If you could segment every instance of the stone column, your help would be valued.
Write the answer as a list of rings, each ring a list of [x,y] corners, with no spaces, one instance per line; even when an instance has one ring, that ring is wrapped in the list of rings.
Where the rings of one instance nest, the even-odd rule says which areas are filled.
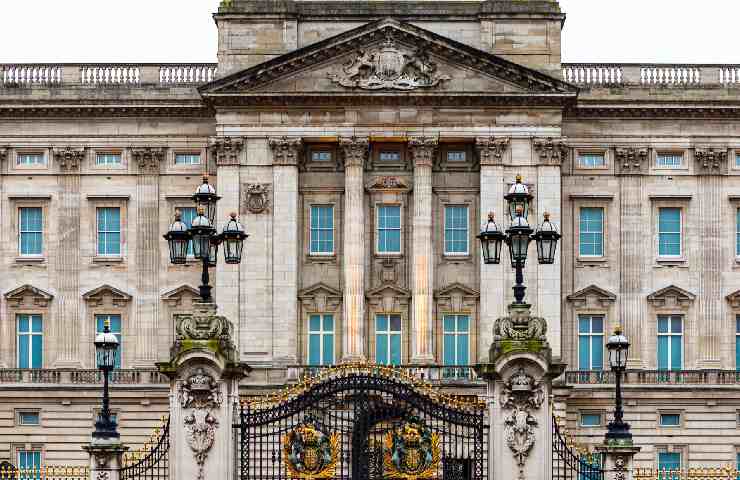
[[[121,443],[119,439],[103,440],[97,439],[93,439],[91,443],[82,447],[89,455],[89,480],[119,480],[123,454],[129,449]]]
[[[365,212],[364,179],[364,169],[369,143],[368,138],[340,138],[340,145],[344,159],[345,171],[343,258],[343,277],[344,281],[343,302],[343,362],[365,361],[367,357],[365,350],[367,340],[365,316]]]
[[[14,365],[13,356],[15,348],[14,343],[14,334],[11,330],[11,323],[8,319],[7,308],[0,308],[0,343],[0,368],[7,368],[12,365]],[[2,174],[4,172],[3,165],[8,155],[8,149],[4,147],[0,147],[0,218],[4,218],[3,201],[4,196]],[[6,255],[12,255],[13,253],[4,250],[0,247],[0,250]]]
[[[274,190],[273,213],[273,335],[273,357],[275,362],[286,365],[297,363],[298,327],[298,267],[298,164],[302,149],[302,139],[297,137],[270,138],[268,142],[273,151],[273,182]]]
[[[411,137],[408,144],[414,167],[412,254],[412,304],[411,327],[411,363],[429,364],[434,363],[433,336],[434,326],[433,291],[434,286],[433,217],[432,166],[438,142],[437,137]]]
[[[631,480],[635,478],[634,471],[634,457],[642,448],[631,445],[610,445],[606,444],[598,446],[594,450],[604,455],[604,469],[605,475],[604,480]]]
[[[504,156],[509,146],[509,138],[482,137],[476,139],[476,148],[480,164],[480,212],[482,216],[479,223],[486,224],[488,212],[494,212],[496,222],[503,231],[506,227],[506,215],[503,203],[504,192]],[[488,349],[493,341],[493,326],[496,318],[504,315],[505,294],[504,269],[505,263],[497,265],[484,265],[481,258],[480,269],[480,283],[478,289],[480,293],[480,313],[478,333],[478,355],[479,361],[485,361],[488,355]]]
[[[82,365],[80,355],[81,322],[80,315],[80,285],[79,278],[80,256],[80,208],[81,204],[80,187],[80,167],[85,155],[85,150],[68,147],[63,149],[54,149],[54,156],[59,168],[58,182],[60,194],[58,211],[57,238],[56,253],[51,260],[54,266],[57,295],[55,304],[56,310],[54,325],[57,355],[53,367],[58,368],[78,368]]]
[[[164,148],[143,147],[131,149],[132,156],[138,168],[136,199],[136,219],[134,223],[136,230],[136,291],[132,330],[136,336],[133,368],[152,368],[157,358],[157,340],[159,332],[159,288],[161,229],[159,221],[159,182],[160,164],[164,157]]]

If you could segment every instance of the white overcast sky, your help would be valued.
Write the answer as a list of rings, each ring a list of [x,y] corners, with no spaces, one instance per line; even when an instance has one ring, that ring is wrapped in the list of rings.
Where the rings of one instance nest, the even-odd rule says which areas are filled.
[[[217,42],[216,29],[211,16],[218,6],[218,0],[0,0],[0,63],[25,62],[215,62]],[[740,36],[737,32],[740,15],[740,0],[572,0],[559,0],[568,17],[563,32],[563,62],[659,62],[692,63],[740,63]]]

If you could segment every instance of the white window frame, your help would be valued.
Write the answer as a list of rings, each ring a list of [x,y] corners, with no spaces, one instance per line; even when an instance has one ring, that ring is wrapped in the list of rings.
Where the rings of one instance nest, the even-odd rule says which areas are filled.
[[[34,336],[41,336],[41,341],[42,369],[44,364],[44,315],[40,313],[15,312],[14,317],[16,357],[16,366],[20,369],[21,360],[20,343],[20,336],[25,335],[29,337],[29,346],[28,350],[29,358],[29,365],[33,365],[33,348],[32,348]],[[29,316],[29,330],[26,332],[19,332],[19,316],[23,315]],[[37,316],[41,317],[41,332],[32,332],[32,316]],[[28,370],[33,370],[33,367],[29,367]]]
[[[334,153],[331,149],[325,148],[310,149],[310,161],[316,163],[330,163],[334,161]],[[314,157],[319,156],[323,154],[328,154],[329,158],[327,159],[318,159]]]
[[[462,164],[467,162],[467,150],[460,148],[452,148],[445,151],[445,156],[446,162],[456,164]],[[451,155],[455,156],[458,154],[462,154],[462,159],[450,159]]]
[[[582,205],[578,207],[578,257],[586,259],[600,259],[605,258],[606,248],[606,216],[607,212],[605,207],[596,205]],[[584,233],[596,233],[594,232],[583,232],[581,229],[581,218],[583,209],[600,209],[602,214],[601,219],[601,255],[595,255],[583,254],[581,250],[582,245],[581,240],[581,235]]]
[[[308,332],[306,351],[306,360],[307,364],[310,364],[311,351],[310,350],[310,336],[318,334],[320,338],[319,347],[319,357],[322,363],[319,365],[323,366],[324,350],[324,337],[327,335],[333,335],[332,348],[332,353],[333,363],[328,365],[336,364],[336,315],[333,313],[309,313],[307,320],[307,334]],[[311,317],[316,315],[320,316],[320,327],[319,331],[311,330]],[[332,316],[332,330],[324,330],[324,320],[325,316]]]
[[[16,426],[41,426],[41,410],[37,409],[20,408],[15,410],[15,422]],[[24,423],[22,420],[22,416],[27,414],[33,414],[37,415],[38,422],[34,423]]]
[[[467,335],[467,340],[468,364],[470,364],[471,358],[471,315],[466,313],[444,313],[442,316],[442,333],[443,339],[442,346],[442,359],[444,364],[445,353],[444,348],[445,343],[444,338],[447,335],[453,335],[455,338],[455,357],[458,358],[457,343],[457,337],[463,335]],[[445,329],[445,317],[455,317],[455,325],[457,326],[458,319],[463,316],[468,318],[468,327],[466,332],[460,332],[457,330],[450,332]],[[462,366],[458,364],[457,366]]]
[[[377,256],[400,256],[403,252],[403,244],[404,238],[403,234],[404,224],[404,209],[402,203],[378,203],[375,207],[375,230],[374,249]],[[399,230],[399,251],[380,251],[379,247],[380,231],[379,221],[380,217],[379,212],[382,207],[399,207],[399,228],[384,228],[383,230],[392,231]]]
[[[445,256],[470,256],[470,209],[469,205],[463,204],[443,204],[443,247]],[[448,229],[447,224],[447,207],[452,208],[465,208],[465,243],[466,247],[464,252],[451,252],[447,251],[447,247],[446,234]],[[454,231],[460,231],[460,229],[450,229]]]
[[[44,228],[45,218],[45,210],[43,206],[39,205],[22,205],[17,207],[18,244],[17,249],[19,257],[28,258],[38,258],[44,256],[45,248]],[[41,231],[22,231],[21,210],[30,208],[41,209]],[[40,253],[34,254],[23,254],[21,246],[23,233],[40,233],[42,238],[41,243],[42,247]]]
[[[123,165],[123,156],[121,152],[112,152],[114,151],[105,152],[107,151],[95,152],[95,165],[102,168],[109,167],[117,167]],[[111,162],[107,160],[101,163],[99,160],[102,158],[108,159],[115,156],[119,158],[117,162]]]
[[[666,205],[662,206],[658,205],[657,210],[656,226],[657,232],[657,252],[658,259],[670,259],[668,260],[682,259],[684,256],[685,241],[684,236],[684,210],[682,207],[673,205]],[[679,219],[680,223],[678,232],[661,232],[660,221],[661,210],[665,209],[677,209],[679,212]],[[665,255],[660,253],[660,239],[661,233],[673,234],[678,233],[679,235],[679,255]]]
[[[606,336],[607,316],[603,313],[577,313],[576,316],[577,352],[577,358],[580,362],[580,337],[588,337],[589,341],[589,346],[592,345],[592,337],[601,337],[602,349],[602,353],[601,370],[595,370],[593,367],[593,352],[590,352],[589,359],[589,372],[607,372],[606,363],[607,358],[606,347],[605,343],[607,335]],[[602,330],[601,334],[593,333],[593,317],[601,317],[602,321]],[[580,333],[580,323],[581,317],[589,317],[589,333]],[[578,366],[580,372],[580,363]]]
[[[674,411],[658,411],[658,418],[657,427],[662,428],[675,429],[682,428],[683,424],[683,416],[682,412]],[[677,425],[667,425],[663,424],[662,419],[664,415],[675,415],[679,416]]]
[[[686,154],[682,151],[656,151],[654,164],[656,169],[663,169],[670,170],[681,169],[685,168],[685,160]],[[658,160],[662,157],[676,157],[680,160],[678,164],[661,164]]]
[[[578,423],[579,427],[584,428],[599,428],[603,426],[603,420],[604,420],[602,412],[588,411],[579,411],[578,415]],[[594,415],[598,416],[599,420],[598,424],[594,425],[585,425],[583,422],[583,417],[586,415]]]
[[[16,152],[16,160],[15,164],[16,168],[23,169],[45,168],[48,164],[45,152],[37,150],[28,150],[26,151],[22,150]],[[21,163],[21,157],[29,157],[31,156],[38,156],[40,159],[40,161],[36,163]]]
[[[174,152],[173,163],[175,166],[182,167],[198,166],[202,164],[202,156],[201,152],[191,151],[193,152],[181,151],[179,152]],[[178,163],[177,160],[179,156],[195,157],[199,158],[197,163],[192,162],[184,163]]]
[[[403,161],[403,157],[402,153],[400,149],[386,148],[381,148],[378,153],[378,162],[383,163],[390,163],[399,162]],[[392,153],[397,154],[398,158],[390,159],[383,159],[383,154],[387,153]]]
[[[740,261],[740,207],[736,207],[735,210],[735,257],[737,261]]]
[[[387,338],[387,352],[386,350],[387,358],[389,363],[386,365],[394,365],[391,363],[392,355],[392,349],[390,339],[392,335],[399,335],[401,352],[400,350],[399,354],[401,362],[399,363],[404,364],[404,348],[403,325],[403,315],[396,313],[376,313],[373,318],[374,322],[373,322],[375,337],[375,358],[377,361],[377,335],[385,335]],[[377,330],[377,318],[382,315],[388,318],[388,326],[386,330]],[[398,317],[400,320],[400,330],[391,330],[391,317]]]
[[[124,230],[123,219],[124,211],[121,206],[113,205],[100,205],[95,207],[95,256],[102,258],[119,258],[123,257],[123,228]],[[119,229],[117,232],[119,235],[119,253],[100,253],[99,248],[99,240],[101,232],[99,223],[98,222],[98,211],[101,209],[117,209],[119,213]],[[101,233],[116,233],[116,231],[110,230],[106,230]]]
[[[43,475],[42,470],[44,462],[44,453],[43,449],[35,445],[29,446],[20,445],[15,447],[15,456],[16,464],[19,468],[21,464],[20,459],[21,453],[33,452],[34,453],[39,452],[39,465],[32,467],[35,471],[35,472],[27,472],[24,477],[19,474],[19,478],[31,479],[32,478],[39,478]],[[38,471],[39,475],[34,474]]]
[[[668,349],[667,355],[669,366],[666,372],[674,371],[671,365],[670,367],[670,362],[672,358],[672,342],[670,341],[673,336],[677,336],[681,339],[680,343],[681,347],[681,364],[679,370],[684,370],[686,349],[684,343],[684,334],[686,326],[686,316],[682,314],[660,313],[655,316],[656,325],[655,323],[657,337],[665,336],[668,337],[667,347]],[[671,319],[674,317],[680,317],[681,321],[681,334],[671,333]],[[661,333],[658,327],[659,317],[663,316],[668,317],[668,333]],[[656,370],[662,372],[659,368],[660,362],[659,351],[656,337]]]
[[[607,167],[607,159],[606,152],[600,151],[578,151],[578,167],[582,169],[602,169]],[[596,165],[586,164],[583,159],[587,157],[601,157],[602,161],[601,165]]]
[[[119,337],[119,342],[117,356],[120,366],[120,370],[125,368],[123,352],[124,336],[124,316],[122,312],[93,312],[93,329],[96,335],[98,334],[97,327],[98,317],[102,318],[103,322],[112,320],[109,317],[116,316],[120,317],[120,332],[110,332]],[[95,356],[92,363],[95,364]]]
[[[336,253],[336,209],[334,204],[330,203],[317,203],[309,205],[309,233],[308,244],[309,255],[313,257],[330,256],[334,256]],[[312,209],[315,207],[327,207],[331,208],[332,218],[332,248],[331,252],[314,252],[312,249],[312,233],[314,229],[312,221]],[[316,231],[327,231],[331,229],[315,227]]]

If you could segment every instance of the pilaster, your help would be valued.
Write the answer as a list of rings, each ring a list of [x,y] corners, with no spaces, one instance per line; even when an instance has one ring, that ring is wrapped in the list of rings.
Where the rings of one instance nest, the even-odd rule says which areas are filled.
[[[298,320],[298,230],[298,160],[303,147],[302,139],[298,137],[269,138],[268,143],[273,152],[273,182],[274,190],[273,213],[273,299],[273,354],[275,362],[287,364],[297,363]]]
[[[367,138],[341,138],[340,142],[345,169],[344,227],[343,266],[344,289],[343,296],[343,361],[348,362],[364,361],[367,357],[365,350],[367,339],[365,324],[365,232],[364,167],[368,152],[369,142]]]
[[[433,346],[433,288],[434,284],[433,219],[432,172],[433,161],[438,142],[437,137],[410,137],[408,145],[414,167],[412,254],[412,307],[411,330],[411,363],[434,363]]]
[[[159,283],[161,234],[159,220],[159,179],[160,165],[164,157],[164,148],[139,147],[131,149],[132,157],[138,168],[136,199],[136,283],[135,308],[133,318],[133,331],[137,337],[134,358],[134,367],[151,368],[157,357],[157,344],[159,317]]]
[[[63,149],[55,149],[53,153],[60,170],[57,179],[59,187],[59,211],[64,213],[58,216],[56,253],[53,257],[57,295],[55,322],[54,321],[57,357],[52,365],[57,368],[81,368],[80,345],[81,332],[80,311],[80,207],[81,203],[80,188],[80,168],[86,149],[67,147]]]

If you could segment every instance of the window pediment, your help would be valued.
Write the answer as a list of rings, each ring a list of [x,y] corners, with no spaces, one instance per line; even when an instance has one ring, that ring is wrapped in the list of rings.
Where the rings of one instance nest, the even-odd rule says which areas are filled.
[[[82,295],[83,299],[92,306],[110,305],[118,307],[123,307],[131,300],[132,296],[124,292],[109,285],[105,284],[90,291]]]
[[[647,300],[655,307],[675,307],[688,308],[693,302],[696,297],[694,294],[674,285],[669,286],[661,289],[647,296]]]
[[[573,303],[574,307],[581,308],[592,306],[608,307],[614,303],[616,299],[616,295],[595,285],[591,285],[572,294],[567,297],[567,300]]]
[[[9,305],[15,308],[28,307],[47,307],[48,305],[54,297],[52,294],[41,289],[25,284],[4,294],[4,296]]]
[[[298,297],[302,303],[306,311],[315,312],[333,312],[337,311],[342,301],[343,296],[342,292],[325,284],[320,282],[304,289],[299,292]]]
[[[182,305],[183,301],[190,298],[190,302],[200,298],[200,294],[197,289],[187,284],[182,285],[163,294],[162,293],[161,299],[166,302],[171,306],[174,307]]]
[[[389,313],[405,311],[408,307],[409,302],[412,294],[407,290],[392,284],[384,284],[366,292],[366,296],[369,304],[376,312],[385,312]]]
[[[479,292],[460,283],[456,282],[446,287],[435,292],[434,297],[437,302],[438,308],[445,311],[456,312],[471,311],[476,309],[477,301],[480,296]]]
[[[725,297],[726,299],[729,303],[731,307],[736,309],[740,309],[740,290],[738,290],[732,293],[731,293]]]

